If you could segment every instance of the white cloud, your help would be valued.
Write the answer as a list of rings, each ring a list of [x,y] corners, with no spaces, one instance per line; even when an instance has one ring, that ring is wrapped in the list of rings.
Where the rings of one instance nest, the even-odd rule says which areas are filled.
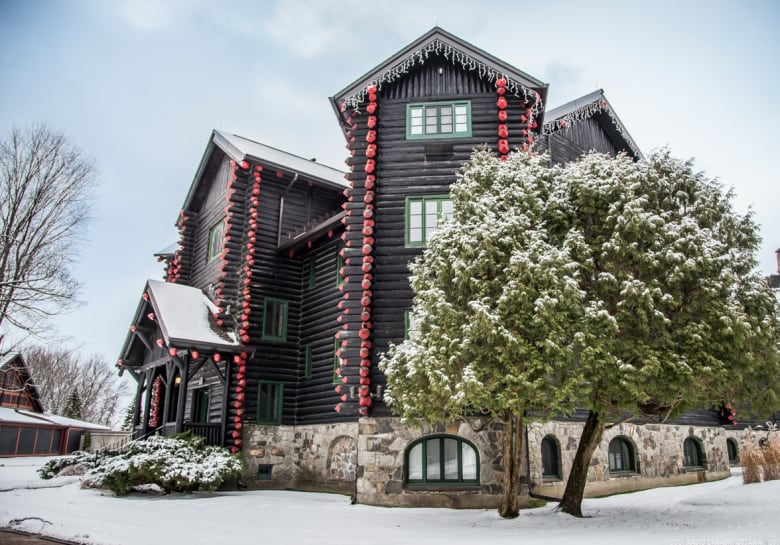
[[[161,0],[124,0],[119,6],[119,10],[124,19],[132,26],[142,30],[153,31],[160,30],[169,26],[173,18],[173,10],[174,4]]]

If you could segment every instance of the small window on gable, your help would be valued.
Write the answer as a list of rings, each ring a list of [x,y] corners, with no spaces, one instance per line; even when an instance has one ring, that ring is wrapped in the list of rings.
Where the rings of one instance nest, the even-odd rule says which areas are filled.
[[[267,297],[264,300],[264,307],[262,340],[278,342],[283,342],[286,340],[288,305],[286,300]]]
[[[436,435],[422,438],[410,444],[405,453],[405,461],[404,466],[406,483],[412,485],[432,485],[479,484],[479,457],[477,449],[469,442],[456,436],[446,435]]]
[[[224,218],[222,218],[209,229],[208,239],[207,262],[210,262],[221,254],[224,238]]]
[[[407,122],[406,135],[407,139],[454,138],[471,136],[471,120],[470,101],[417,103],[407,105]]]
[[[436,230],[440,222],[451,219],[453,212],[453,204],[449,196],[439,195],[435,196],[406,197],[406,247],[421,247],[426,246],[430,238]]]
[[[542,478],[549,480],[559,480],[561,477],[560,473],[559,454],[559,446],[557,441],[552,435],[548,435],[543,438],[541,445],[542,467]]]
[[[257,424],[278,425],[281,423],[282,414],[283,392],[283,385],[278,382],[260,380],[258,384],[257,413]]]
[[[208,388],[200,388],[193,391],[192,397],[191,418],[193,422],[201,423],[205,423],[209,421],[210,397],[210,392]]]
[[[683,448],[684,454],[684,465],[686,469],[700,469],[704,468],[704,461],[703,450],[700,441],[693,437],[689,437],[684,440]]]
[[[633,444],[625,437],[619,436],[612,439],[609,445],[608,455],[609,459],[609,468],[610,472],[636,472],[636,467],[634,449]]]

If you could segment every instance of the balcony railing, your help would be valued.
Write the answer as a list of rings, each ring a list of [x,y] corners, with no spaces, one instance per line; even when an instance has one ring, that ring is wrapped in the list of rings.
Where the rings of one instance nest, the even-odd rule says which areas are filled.
[[[204,437],[207,445],[224,446],[223,439],[221,433],[221,424],[217,423],[200,423],[184,422],[184,431],[190,431],[195,435]]]

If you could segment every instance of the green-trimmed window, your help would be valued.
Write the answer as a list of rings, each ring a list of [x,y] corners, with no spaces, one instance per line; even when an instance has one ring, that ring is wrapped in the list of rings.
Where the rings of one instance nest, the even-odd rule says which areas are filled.
[[[404,463],[406,484],[413,485],[479,484],[479,455],[477,449],[468,441],[459,437],[450,435],[435,435],[422,438],[410,444],[406,450]]]
[[[309,260],[308,277],[308,285],[309,289],[316,288],[316,256],[311,256]]]
[[[345,266],[345,262],[342,251],[345,245],[341,244],[337,246],[336,271],[336,283],[337,287],[345,283],[345,280],[340,271]]]
[[[224,218],[223,218],[210,227],[208,235],[207,262],[210,262],[221,254],[224,240]]]
[[[611,440],[608,448],[609,468],[610,472],[636,472],[635,456],[633,444],[625,437],[619,436]]]
[[[288,307],[288,303],[286,300],[269,297],[265,297],[264,302],[263,327],[262,340],[281,342],[286,341]]]
[[[406,118],[407,118],[406,133],[407,139],[454,138],[471,136],[471,118],[470,101],[415,103],[407,105]]]
[[[405,241],[407,247],[419,247],[426,246],[429,239],[441,221],[446,221],[452,217],[453,205],[451,198],[447,195],[435,195],[437,196],[406,197],[406,218]]]
[[[340,358],[338,352],[340,348],[340,342],[338,338],[335,337],[333,347],[333,366],[332,383],[341,383],[341,378],[337,371],[340,366]]]
[[[704,457],[701,444],[697,438],[689,437],[684,440],[683,448],[684,452],[684,466],[688,469],[699,469],[704,468]]]
[[[546,435],[542,440],[541,446],[542,468],[542,478],[548,480],[559,480],[561,477],[560,473],[559,452],[559,447],[558,442],[554,436],[550,435]]]
[[[277,425],[281,424],[283,395],[283,384],[278,382],[261,380],[258,384],[257,413],[257,424]]]
[[[737,464],[739,461],[739,450],[738,445],[736,440],[732,438],[728,438],[726,442],[727,442],[727,448],[729,460],[730,464]]]
[[[209,388],[200,388],[193,391],[192,405],[191,410],[191,417],[193,422],[201,423],[205,423],[209,421],[210,396],[210,392]]]
[[[312,343],[306,343],[304,351],[304,379],[310,379],[312,376],[312,360],[313,356]]]

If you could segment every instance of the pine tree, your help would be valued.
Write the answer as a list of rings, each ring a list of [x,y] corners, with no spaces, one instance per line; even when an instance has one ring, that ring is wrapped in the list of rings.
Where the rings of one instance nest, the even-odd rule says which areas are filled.
[[[131,401],[126,409],[124,418],[121,427],[122,431],[132,431],[133,427],[133,421],[134,413],[135,401]]]
[[[63,412],[63,416],[74,419],[78,420],[82,420],[82,404],[81,399],[77,390],[73,388],[72,392],[68,398],[66,405]]]

